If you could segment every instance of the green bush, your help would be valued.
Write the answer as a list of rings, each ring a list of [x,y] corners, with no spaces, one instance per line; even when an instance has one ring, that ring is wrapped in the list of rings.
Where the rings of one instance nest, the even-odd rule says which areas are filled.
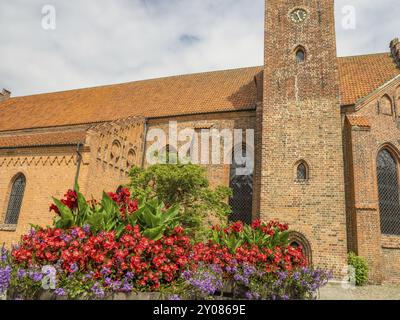
[[[149,200],[157,198],[161,202],[169,206],[179,205],[179,224],[183,226],[193,237],[204,236],[206,227],[205,223],[209,218],[209,222],[226,223],[227,216],[232,212],[227,200],[232,193],[229,187],[219,186],[215,188],[211,188],[204,168],[198,165],[190,164],[156,164],[145,169],[133,167],[130,172],[131,181],[129,185],[132,198],[137,199],[145,199]]]
[[[348,255],[348,264],[353,267],[355,268],[355,275],[356,285],[358,286],[362,286],[366,284],[368,282],[369,276],[368,277],[369,272],[369,268],[367,263],[365,259],[362,257],[357,256],[355,253],[351,252]]]

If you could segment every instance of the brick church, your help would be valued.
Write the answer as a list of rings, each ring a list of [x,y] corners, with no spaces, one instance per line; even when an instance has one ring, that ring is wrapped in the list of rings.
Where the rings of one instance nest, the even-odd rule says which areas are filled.
[[[291,224],[293,241],[303,246],[308,258],[313,264],[334,270],[337,279],[341,279],[348,251],[353,251],[367,259],[371,270],[370,279],[377,284],[383,281],[400,282],[400,200],[399,196],[400,146],[400,41],[392,40],[389,52],[349,57],[337,57],[334,17],[334,0],[267,0],[266,5],[265,34],[265,60],[263,66],[179,76],[61,92],[11,98],[9,91],[3,89],[0,99],[0,242],[13,243],[29,229],[29,223],[46,225],[51,223],[53,214],[48,211],[52,196],[62,197],[66,189],[72,188],[76,178],[86,196],[99,197],[103,189],[109,191],[128,181],[127,174],[131,165],[146,166],[146,136],[151,128],[167,128],[170,121],[177,121],[178,127],[198,130],[221,129],[255,129],[255,171],[245,178],[236,177],[231,165],[207,165],[207,172],[212,185],[231,185],[234,191],[231,201],[236,219],[247,221],[259,217],[266,221],[274,219]]]

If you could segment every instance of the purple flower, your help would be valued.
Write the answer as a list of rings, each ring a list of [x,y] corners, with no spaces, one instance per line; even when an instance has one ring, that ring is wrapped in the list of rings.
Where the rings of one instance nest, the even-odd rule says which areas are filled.
[[[77,264],[75,263],[74,263],[70,265],[71,272],[73,273],[77,272],[79,268]]]
[[[252,275],[256,272],[256,268],[253,266],[249,264],[244,264],[243,267],[243,273],[246,278],[247,278]]]
[[[104,298],[105,294],[104,290],[98,282],[97,282],[92,286],[91,291],[95,296],[96,298],[100,299]]]
[[[132,280],[134,277],[134,273],[132,272],[127,272],[125,276],[126,279],[128,280]]]
[[[43,278],[43,274],[38,272],[30,271],[29,274],[29,278],[35,282],[40,282]]]
[[[189,280],[191,278],[192,274],[189,270],[185,270],[182,274],[182,275],[184,279]]]
[[[0,256],[0,262],[4,262],[6,261],[8,256],[8,252],[6,248],[5,250],[4,244],[2,248],[1,247]]]
[[[111,285],[112,289],[116,291],[120,289],[122,284],[121,281],[114,281]]]
[[[245,293],[245,295],[246,299],[251,300],[253,299],[253,295],[252,292],[249,291]]]
[[[10,266],[6,266],[5,268],[0,268],[0,294],[4,294],[7,290],[9,286],[11,277],[11,272],[12,270]]]
[[[83,231],[87,234],[90,234],[90,227],[91,229],[90,225],[86,224],[82,226]]]
[[[109,268],[103,267],[101,271],[101,274],[104,276],[111,274],[111,270]]]
[[[62,288],[58,288],[53,292],[58,296],[65,296],[67,295],[65,290]]]
[[[17,277],[20,278],[21,278],[25,277],[27,273],[26,272],[24,269],[19,269],[17,273]]]
[[[285,280],[287,278],[287,274],[286,272],[278,271],[277,274],[280,280]]]
[[[216,292],[221,289],[223,285],[221,276],[215,274],[211,272],[201,270],[197,270],[194,274],[188,272],[184,275],[187,280],[188,284],[192,286],[199,291],[204,295],[212,295]]]
[[[120,289],[122,292],[132,292],[133,288],[133,287],[129,282],[125,281],[123,285]]]
[[[112,279],[108,277],[106,277],[104,282],[106,286],[111,286],[112,282]]]
[[[293,275],[293,279],[297,281],[297,279],[298,281],[300,277],[300,273],[299,272],[295,272]]]
[[[175,301],[181,300],[181,297],[178,295],[173,295],[169,297],[168,300]]]

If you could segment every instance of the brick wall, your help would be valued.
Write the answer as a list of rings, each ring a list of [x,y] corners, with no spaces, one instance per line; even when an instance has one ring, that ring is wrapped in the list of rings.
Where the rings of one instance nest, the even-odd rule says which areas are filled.
[[[189,116],[175,117],[149,120],[149,124],[148,129],[161,129],[168,135],[168,126],[170,121],[176,121],[178,130],[179,131],[186,128],[191,128],[200,134],[201,130],[207,130],[216,129],[220,131],[224,129],[254,129],[256,117],[254,112],[232,112],[228,113],[218,113],[205,115]],[[222,163],[220,164],[212,164],[210,160],[210,165],[203,165],[206,169],[207,174],[211,187],[213,188],[219,185],[229,186],[230,180],[230,165]],[[256,198],[253,202],[253,217],[258,216],[257,205],[258,199]],[[224,150],[223,144],[221,145],[220,152],[221,156],[221,160],[223,160]],[[150,148],[150,141],[147,145],[147,149]],[[210,142],[210,158],[212,152]],[[178,146],[178,149],[183,143],[181,142]],[[199,157],[201,157],[201,152],[199,149]],[[145,163],[146,167],[148,164],[146,161]]]
[[[19,219],[17,226],[6,226],[0,223],[0,242],[9,245],[18,241],[21,235],[29,231],[29,223],[45,226],[51,224],[54,213],[49,213],[49,206],[52,201],[52,196],[62,198],[67,189],[73,188],[77,167],[76,145],[69,147],[56,147],[24,148],[0,151],[0,174],[2,178],[0,182],[0,221],[4,222],[12,179],[17,173],[23,173],[26,177],[26,187]],[[143,152],[143,145],[144,125],[143,120],[133,120],[126,123],[113,123],[100,125],[89,130],[85,147],[81,147],[82,159],[79,177],[80,190],[87,197],[100,198],[103,191],[115,191],[118,186],[130,182],[127,174],[131,165],[141,165]],[[168,132],[168,121],[177,121],[179,129],[188,128],[243,129],[252,129],[255,125],[255,114],[251,112],[234,112],[209,115],[189,116],[174,118],[167,118],[150,121],[149,128],[162,128]],[[222,164],[207,166],[207,174],[213,187],[220,185],[229,186],[230,165]],[[134,156],[129,152],[135,150]]]
[[[377,158],[379,151],[387,147],[400,164],[399,118],[400,114],[399,80],[388,84],[362,101],[351,110],[347,110],[346,130],[348,133],[346,141],[346,157],[349,161],[347,163],[351,181],[347,187],[348,212],[350,223],[348,227],[349,239],[352,243],[351,248],[359,254],[367,259],[371,269],[370,278],[371,282],[378,283],[385,281],[398,281],[399,277],[400,267],[398,260],[400,249],[400,237],[393,236],[389,237],[381,234],[379,203],[377,180]]]
[[[103,192],[115,191],[119,186],[127,184],[129,181],[128,173],[130,168],[134,165],[139,166],[141,165],[144,141],[144,119],[132,119],[125,122],[119,123],[117,122],[105,124],[91,129],[88,133],[87,143],[90,145],[90,154],[88,154],[88,160],[90,164],[87,177],[83,183],[83,186],[88,196],[92,196],[97,199],[101,198]]]
[[[29,148],[10,151],[0,151],[0,222],[0,243],[4,242],[8,245],[17,241],[20,236],[28,231],[30,223],[45,226],[51,224],[54,214],[49,212],[49,206],[52,200],[51,196],[62,197],[66,190],[73,187],[76,170],[76,160],[75,151],[76,147],[65,147],[63,148]],[[20,173],[24,174],[26,178],[26,186],[19,220],[17,226],[4,226],[4,220],[7,209],[12,182],[13,178]],[[87,168],[87,164],[82,164],[82,176],[84,176]]]
[[[261,182],[260,194],[261,216],[264,220],[277,219],[288,223],[296,230],[305,235],[312,247],[314,264],[332,269],[337,277],[341,279],[341,271],[346,264],[347,245],[346,240],[346,228],[341,121],[339,99],[338,76],[334,22],[333,1],[291,1],[267,0],[266,6],[265,61],[264,86],[264,108],[262,118],[262,145]],[[301,183],[295,180],[295,165],[300,160],[306,161],[309,167],[309,180]],[[297,8],[304,8],[308,13],[306,20],[300,23],[294,23],[290,17],[291,11]],[[300,46],[305,49],[306,59],[303,63],[296,63],[295,50]]]

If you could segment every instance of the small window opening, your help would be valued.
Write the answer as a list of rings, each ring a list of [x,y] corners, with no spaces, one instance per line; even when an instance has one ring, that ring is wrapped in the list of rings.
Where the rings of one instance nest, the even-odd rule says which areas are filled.
[[[304,49],[300,48],[296,51],[296,62],[299,63],[304,62],[305,60],[305,53]]]

